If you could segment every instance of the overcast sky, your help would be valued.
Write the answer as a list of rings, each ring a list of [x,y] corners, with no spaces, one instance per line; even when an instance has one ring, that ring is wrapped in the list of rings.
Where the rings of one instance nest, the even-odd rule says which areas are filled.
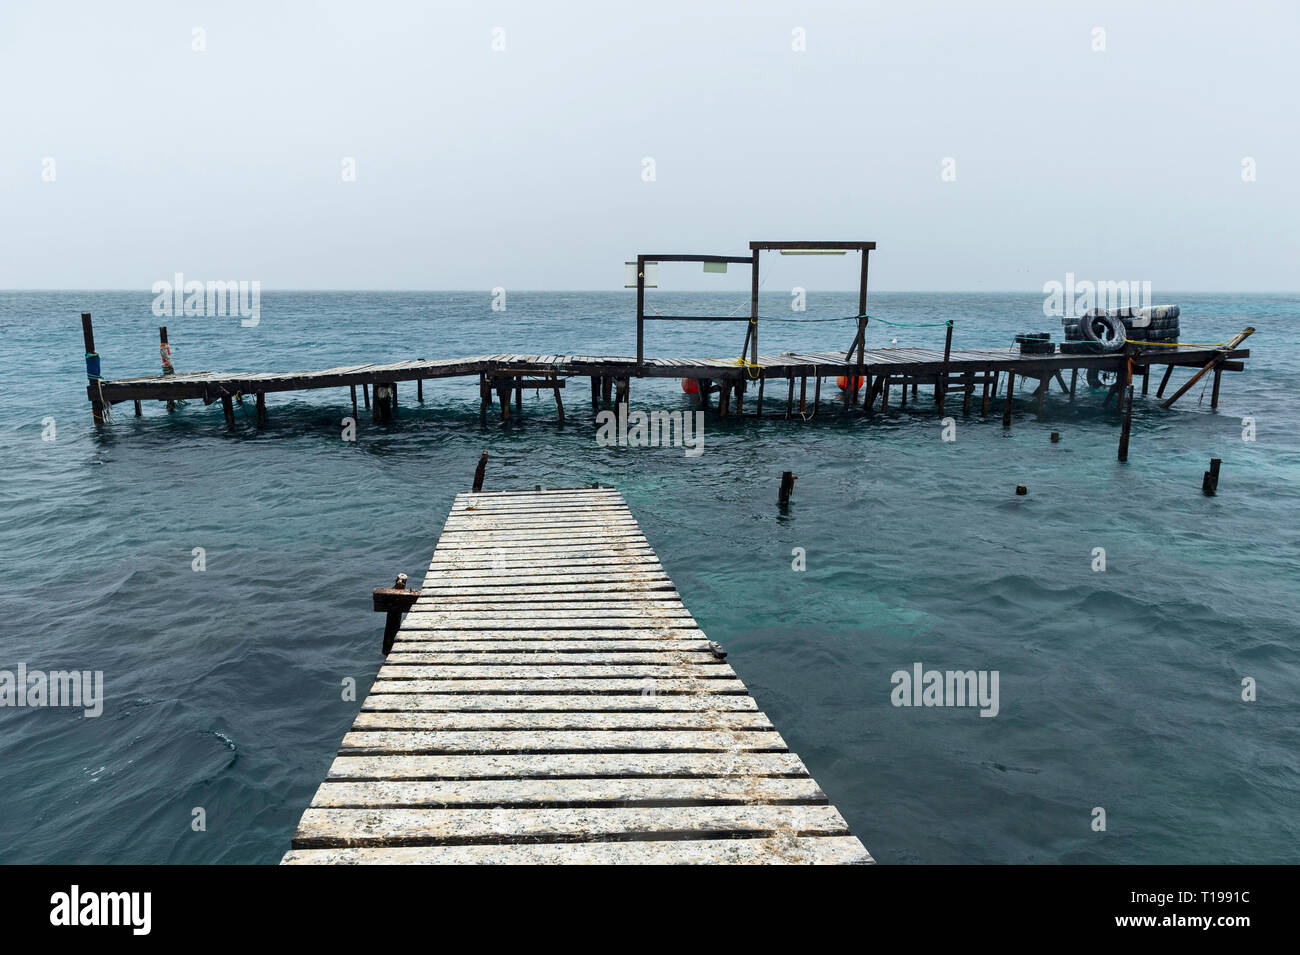
[[[460,3],[2,2],[0,16],[0,288],[146,288],[180,270],[187,278],[259,280],[264,288],[455,289],[620,289],[623,260],[640,252],[746,253],[749,239],[874,239],[874,290],[1040,290],[1049,279],[1150,280],[1157,290],[1283,290],[1300,288],[1300,136],[1299,3],[824,2]],[[775,262],[808,288],[852,288],[856,261]],[[672,287],[710,288],[720,277],[674,271]],[[355,160],[355,181],[345,181],[345,159]]]

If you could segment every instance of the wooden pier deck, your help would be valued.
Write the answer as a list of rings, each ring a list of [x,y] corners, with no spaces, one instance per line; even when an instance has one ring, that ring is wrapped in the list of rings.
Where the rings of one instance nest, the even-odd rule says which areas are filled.
[[[633,378],[681,378],[717,383],[723,391],[718,410],[743,413],[742,396],[749,388],[759,391],[752,413],[762,415],[763,386],[779,381],[787,392],[766,395],[770,415],[774,399],[784,412],[792,404],[825,406],[848,396],[821,395],[821,379],[858,373],[867,381],[854,404],[866,411],[889,400],[885,384],[925,384],[950,395],[972,393],[976,386],[989,382],[995,398],[1001,374],[1033,379],[1045,393],[1054,379],[1067,391],[1062,374],[1093,370],[1120,373],[1130,359],[1146,394],[1146,377],[1152,368],[1167,370],[1159,392],[1163,392],[1173,368],[1214,366],[1215,405],[1221,371],[1242,371],[1249,349],[1185,346],[1125,354],[1021,354],[1014,350],[872,349],[850,356],[843,352],[793,352],[758,356],[757,366],[713,358],[645,358],[640,364],[632,357],[555,354],[507,354],[343,366],[313,371],[252,373],[196,372],[90,382],[87,394],[93,405],[126,402],[146,400],[222,402],[232,423],[231,399],[257,396],[260,421],[266,393],[339,388],[350,388],[353,410],[357,410],[356,388],[362,388],[368,408],[372,390],[380,390],[395,406],[396,383],[477,376],[484,411],[498,394],[506,411],[510,393],[526,388],[562,388],[567,378],[591,376],[594,404],[601,399],[608,405],[611,389],[624,401]],[[391,407],[375,398],[375,416],[387,420]],[[815,380],[816,396],[807,395],[808,378]],[[728,399],[733,390],[737,401],[733,410]]]
[[[873,860],[725,660],[690,614],[619,492],[609,488],[461,493],[454,501],[422,586],[339,753],[297,828],[285,863],[868,863]]]

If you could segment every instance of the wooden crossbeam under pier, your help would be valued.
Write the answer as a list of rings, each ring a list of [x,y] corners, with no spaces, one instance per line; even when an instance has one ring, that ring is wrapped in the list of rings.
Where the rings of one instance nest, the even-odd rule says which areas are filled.
[[[284,863],[868,863],[873,860],[731,668],[690,614],[619,492],[610,488],[464,493],[456,497],[417,598],[393,588],[375,592],[376,610],[410,609],[339,753],[296,830]]]

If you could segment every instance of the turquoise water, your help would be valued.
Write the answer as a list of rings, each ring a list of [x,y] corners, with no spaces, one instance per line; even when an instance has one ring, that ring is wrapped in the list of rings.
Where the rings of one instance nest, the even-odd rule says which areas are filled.
[[[156,402],[137,420],[126,404],[101,434],[90,426],[78,313],[92,311],[106,378],[157,372],[157,324],[145,292],[0,292],[0,581],[0,668],[103,670],[107,700],[98,720],[67,709],[0,709],[0,862],[276,862],[359,706],[341,699],[340,680],[352,676],[363,695],[380,664],[382,618],[370,610],[369,590],[405,571],[419,581],[454,493],[468,488],[479,452],[489,450],[488,487],[608,483],[621,489],[688,606],[880,862],[1300,862],[1300,731],[1297,602],[1300,337],[1296,296],[1182,295],[1184,340],[1215,342],[1254,324],[1248,372],[1226,377],[1217,413],[1199,386],[1168,413],[1137,399],[1129,464],[1115,463],[1120,416],[1084,387],[1073,406],[1055,392],[1037,421],[1026,390],[1011,429],[956,409],[957,441],[945,444],[930,399],[872,418],[708,422],[704,455],[688,459],[679,448],[597,447],[583,378],[567,392],[568,424],[557,426],[551,398],[527,396],[522,420],[478,426],[476,380],[426,384],[423,407],[407,383],[391,426],[362,423],[355,445],[338,439],[347,390],[269,396],[269,427],[254,431],[250,407],[226,435],[220,407],[193,402],[169,417]],[[488,293],[266,293],[256,329],[229,318],[169,318],[177,370],[272,370],[515,351],[632,354],[632,293],[511,293],[508,312],[492,312]],[[954,347],[1005,346],[1016,331],[1057,330],[1034,294],[873,294],[871,314],[901,322],[956,321]],[[919,661],[928,668],[998,670],[1001,712],[990,720],[967,708],[894,708],[890,675]],[[744,325],[654,324],[647,335],[649,355],[735,355]],[[845,347],[850,324],[763,325],[763,351]],[[633,408],[689,408],[676,382],[633,381]],[[942,329],[875,326],[871,344],[940,345]],[[663,294],[662,311],[730,313],[738,299]],[[811,296],[807,318],[853,314],[855,295]],[[783,516],[774,504],[781,471],[799,474],[793,507]],[[1208,458],[1224,459],[1218,497],[1199,493]],[[771,295],[763,313],[788,316],[788,297]],[[1242,417],[1256,417],[1257,441],[1242,441]],[[1107,832],[1091,831],[1093,807],[1106,809]],[[1242,678],[1256,680],[1258,700],[1241,701]],[[791,570],[792,549],[806,549],[807,571]],[[1093,572],[1093,548],[1105,547],[1107,571]],[[207,570],[191,570],[193,548],[205,548]],[[54,418],[56,440],[42,441],[42,419]],[[205,810],[206,832],[191,829],[194,808]]]

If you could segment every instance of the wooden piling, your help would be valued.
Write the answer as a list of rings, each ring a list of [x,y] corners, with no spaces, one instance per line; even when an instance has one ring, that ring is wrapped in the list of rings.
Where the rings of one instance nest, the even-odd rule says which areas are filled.
[[[591,387],[591,399],[593,412],[598,412],[600,409],[600,381],[599,377],[594,375],[590,377]]]
[[[423,397],[423,379],[418,378],[416,379],[417,385],[417,402],[422,404],[424,400]]]
[[[785,419],[791,418],[794,400],[794,376],[788,378],[788,392],[787,403],[785,413]]]
[[[820,395],[822,380],[822,376],[817,376],[815,380],[813,413],[814,417],[818,414]],[[865,398],[865,388],[864,390],[864,400]]]
[[[94,389],[91,398],[93,422],[97,425],[103,425],[105,421],[106,406],[98,396],[98,380],[90,377],[89,372],[87,376],[89,389]],[[85,353],[88,359],[92,356],[97,356],[95,346],[91,313],[81,313]]]
[[[230,395],[223,395],[221,399],[227,430],[234,430],[235,424],[233,405],[232,399]]]
[[[371,410],[371,404],[369,386],[367,383],[362,385],[363,392],[364,406],[366,410]]]
[[[953,323],[950,319],[947,323],[943,360],[941,370],[936,384],[937,398],[937,410],[938,416],[943,417],[948,383],[949,365],[951,353],[951,346],[953,331]]]
[[[1007,382],[1002,424],[1005,429],[1011,427],[1012,406],[1015,384],[1015,372],[1008,372],[1007,377]]]
[[[963,415],[969,415],[971,406],[974,388],[974,377],[972,372],[966,372],[963,376],[963,389],[964,393],[963,408]]]
[[[986,373],[984,377],[982,398],[981,403],[981,415],[987,416],[989,410],[989,406],[991,379],[996,381],[996,373]]]
[[[1217,488],[1219,477],[1221,463],[1221,459],[1217,458],[1212,458],[1210,462],[1210,468],[1204,473],[1203,477],[1202,492],[1208,496],[1214,496],[1217,492]]]
[[[484,449],[477,464],[472,485],[472,491],[477,493],[482,491],[488,457],[488,452]]]
[[[1217,409],[1219,400],[1221,376],[1222,372],[1221,363],[1214,369],[1211,400],[1211,409]]]
[[[756,415],[761,418],[763,411],[762,406],[763,402],[765,381],[765,376],[760,373],[758,388]]]
[[[257,427],[261,428],[265,426],[267,418],[265,395],[262,391],[256,394],[256,419]]]
[[[807,375],[801,377],[800,384],[800,397],[799,410],[801,417],[806,416],[807,379]]]
[[[782,477],[779,492],[778,503],[781,508],[788,507],[796,478],[791,471],[784,471]]]
[[[1073,402],[1075,398],[1077,378],[1078,376],[1078,368],[1073,368],[1071,371],[1071,377],[1069,387],[1069,393],[1070,401]]]
[[[357,392],[355,385],[350,385],[350,397],[352,409],[352,416],[355,422],[359,418]]]
[[[1126,390],[1126,407],[1121,432],[1118,454],[1118,461],[1125,463],[1128,459],[1128,452],[1131,427],[1134,392],[1134,386],[1130,383]]]
[[[160,358],[163,376],[169,376],[175,373],[169,342],[167,326],[159,326]],[[166,411],[171,412],[176,409],[176,402],[169,399],[166,403]]]

